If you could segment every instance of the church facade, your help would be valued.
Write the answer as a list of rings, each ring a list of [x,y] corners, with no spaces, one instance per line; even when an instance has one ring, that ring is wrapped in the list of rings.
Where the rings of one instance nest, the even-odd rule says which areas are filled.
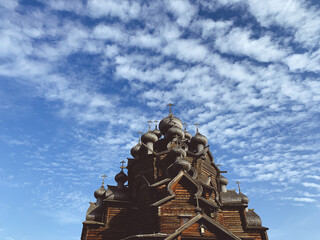
[[[132,158],[128,158],[127,175],[122,169],[115,177],[118,186],[108,186],[107,190],[103,185],[93,193],[96,199],[96,203],[90,203],[83,226],[81,240],[136,240],[140,239],[161,240],[197,240],[202,239],[231,240],[268,240],[267,228],[262,226],[261,220],[254,210],[248,208],[249,198],[239,191],[227,190],[228,180],[221,174],[223,173],[216,164],[207,144],[207,138],[198,132],[193,136],[187,132],[180,119],[171,114],[160,121],[159,126],[143,134],[137,145],[131,149]]]

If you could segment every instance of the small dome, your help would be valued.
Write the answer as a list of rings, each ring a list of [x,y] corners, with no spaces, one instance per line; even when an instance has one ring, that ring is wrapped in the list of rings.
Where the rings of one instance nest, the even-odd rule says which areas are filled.
[[[152,133],[154,133],[154,134],[158,136],[156,137],[160,138],[162,135],[160,131],[161,130],[158,130],[157,128],[153,130]]]
[[[176,147],[171,150],[171,151],[174,155],[183,157],[184,159],[187,155],[187,154],[185,150],[180,147]]]
[[[180,157],[178,157],[176,161],[174,163],[175,168],[178,169],[182,169],[188,172],[189,170],[190,172],[191,166],[192,168],[191,163],[184,159]]]
[[[175,126],[174,126],[170,128],[169,128],[166,133],[165,136],[167,138],[171,139],[175,137],[175,136],[179,136],[182,139],[184,139],[184,131],[181,129]]]
[[[140,149],[141,145],[140,141],[138,144],[134,146],[131,150],[131,154],[135,159],[138,155],[138,153]]]
[[[96,199],[104,197],[106,190],[104,187],[105,186],[102,186],[94,192],[94,196]]]
[[[189,142],[192,138],[192,136],[189,132],[185,131],[184,134],[185,135],[185,139],[189,140]]]
[[[248,205],[249,201],[249,198],[245,195],[241,193],[240,194],[242,203]]]
[[[208,142],[207,138],[203,135],[198,132],[197,132],[193,138],[191,139],[192,143],[196,144],[194,145],[203,144],[201,145],[206,146]]]
[[[127,181],[128,177],[123,171],[122,169],[115,177],[115,181],[118,183],[125,183]]]
[[[262,223],[261,218],[255,213],[253,209],[248,209],[248,211],[246,213],[247,221],[247,225],[250,227],[261,227]]]
[[[161,120],[159,124],[159,128],[162,134],[165,135],[169,128],[174,127],[174,126],[179,128],[182,129],[183,127],[183,125],[180,119],[176,117],[175,118],[172,114],[168,114],[170,115],[166,117]]]
[[[226,178],[223,176],[221,174],[219,180],[221,185],[228,185],[228,181],[227,178]]]
[[[142,135],[141,140],[144,143],[153,142],[153,143],[157,141],[158,141],[158,136],[150,131],[146,132],[146,133]]]

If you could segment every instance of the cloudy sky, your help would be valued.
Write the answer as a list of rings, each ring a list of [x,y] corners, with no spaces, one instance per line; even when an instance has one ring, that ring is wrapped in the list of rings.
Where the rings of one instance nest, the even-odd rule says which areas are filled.
[[[120,162],[130,156],[129,150],[138,140],[138,131],[148,131],[148,120],[160,120],[168,114],[167,103],[174,102],[173,112],[183,121],[188,123],[188,131],[194,134],[196,121],[200,124],[199,131],[208,137],[211,151],[229,180],[228,189],[235,189],[237,180],[241,181],[241,190],[250,197],[249,208],[254,208],[261,217],[264,226],[269,227],[269,239],[274,240],[289,239],[293,240],[312,239],[320,235],[318,223],[320,214],[320,108],[320,49],[320,7],[318,1],[279,0],[210,0],[164,0],[142,1],[99,0],[0,0],[0,226],[0,240],[79,240],[89,201],[94,201],[93,192],[100,186],[102,173],[108,175],[107,184],[114,184],[113,176],[119,171]]]

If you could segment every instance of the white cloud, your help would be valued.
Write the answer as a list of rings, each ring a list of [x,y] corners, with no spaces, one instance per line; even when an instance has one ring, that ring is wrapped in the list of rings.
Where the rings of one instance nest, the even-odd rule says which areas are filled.
[[[1,1],[0,5],[1,5],[6,8],[12,10],[14,10],[19,4],[18,0],[4,0],[2,1]]]
[[[193,25],[195,32],[197,29],[195,28],[201,27],[202,32],[201,35],[204,38],[212,37],[217,36],[221,36],[225,34],[230,28],[233,24],[233,22],[231,21],[214,21],[210,19],[203,19],[201,20],[195,21],[194,26]]]
[[[300,202],[305,202],[309,203],[316,202],[316,200],[311,198],[299,198],[297,197],[292,199],[295,201]]]
[[[140,13],[141,7],[139,3],[134,1],[112,0],[88,0],[87,5],[90,16],[95,18],[100,17],[106,16],[117,17],[125,21],[128,21],[135,18],[138,18]]]
[[[277,43],[272,41],[271,37],[267,35],[259,38],[253,38],[252,36],[253,32],[249,31],[246,29],[234,28],[227,34],[223,36],[218,36],[215,41],[215,45],[222,53],[226,53],[249,57],[257,60],[263,62],[278,61],[287,55],[286,51],[282,50]]]
[[[307,71],[320,72],[320,63],[319,65],[320,60],[320,50],[317,51],[312,53],[294,54],[288,56],[284,61],[289,67],[291,71],[302,71],[300,72]]]
[[[303,182],[302,185],[306,187],[314,188],[319,191],[320,191],[320,184],[313,183],[309,182]]]
[[[174,56],[183,61],[190,62],[204,61],[208,53],[206,46],[202,45],[198,40],[194,39],[179,39],[174,41],[168,42],[168,43],[163,49],[163,53],[167,55]]]
[[[107,25],[103,24],[99,24],[93,29],[93,33],[92,37],[99,39],[106,40],[111,40],[117,42],[126,42],[127,36],[120,28],[121,27]]]
[[[254,0],[249,0],[248,2],[251,13],[255,16],[262,26],[269,27],[273,25],[277,25],[286,28],[290,31],[292,29],[294,33],[294,37],[295,41],[299,42],[307,46],[317,46],[319,43],[318,37],[320,33],[320,17],[319,12],[316,6],[312,7],[306,2],[302,1],[292,0],[288,1],[284,0],[279,1],[279,0],[264,1]]]
[[[190,23],[193,18],[194,20],[196,13],[197,15],[197,7],[191,4],[190,3],[188,0],[167,0],[166,2],[168,10],[173,13],[177,20],[176,19],[177,24],[183,27],[187,27]]]

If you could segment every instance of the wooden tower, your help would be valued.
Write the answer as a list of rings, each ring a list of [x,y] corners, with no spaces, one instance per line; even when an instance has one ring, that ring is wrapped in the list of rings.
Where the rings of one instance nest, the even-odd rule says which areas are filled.
[[[260,217],[252,209],[248,209],[249,198],[240,192],[226,189],[228,182],[216,164],[207,144],[207,138],[197,131],[193,137],[183,127],[182,121],[170,113],[169,115],[160,121],[158,130],[156,125],[155,129],[144,133],[136,146],[131,149],[132,158],[128,159],[127,169],[128,175],[122,169],[115,177],[118,186],[108,186],[106,190],[103,185],[93,193],[97,201],[90,204],[83,226],[81,240],[136,240],[140,239],[161,240],[175,239],[179,240],[192,239],[241,240],[267,240],[267,228],[262,226]]]

